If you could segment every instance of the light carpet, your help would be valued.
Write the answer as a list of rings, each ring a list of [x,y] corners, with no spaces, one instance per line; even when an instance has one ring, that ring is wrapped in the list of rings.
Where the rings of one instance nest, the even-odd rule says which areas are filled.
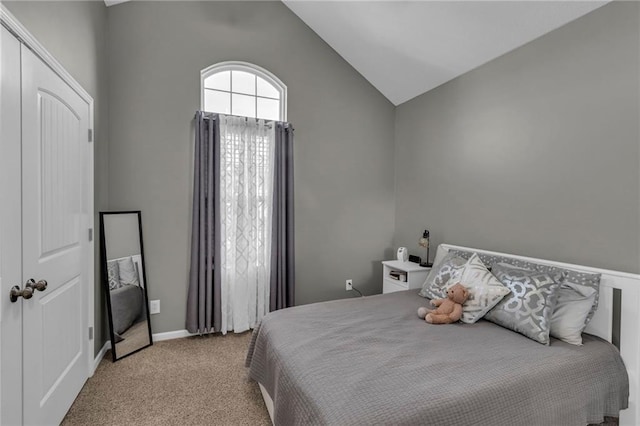
[[[99,365],[94,376],[88,380],[64,420],[62,425],[271,425],[258,385],[249,379],[244,364],[251,332],[241,334],[213,335],[193,337],[158,342],[146,349],[112,364],[109,352]]]

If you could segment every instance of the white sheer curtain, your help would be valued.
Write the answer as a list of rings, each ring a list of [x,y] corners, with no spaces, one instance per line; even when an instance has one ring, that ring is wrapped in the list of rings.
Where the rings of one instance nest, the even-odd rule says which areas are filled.
[[[275,130],[273,124],[251,118],[235,117],[220,115],[220,196],[221,252],[219,264],[221,268],[221,330],[225,335],[228,330],[239,333],[254,327],[269,310],[273,181],[273,168],[275,140]]]

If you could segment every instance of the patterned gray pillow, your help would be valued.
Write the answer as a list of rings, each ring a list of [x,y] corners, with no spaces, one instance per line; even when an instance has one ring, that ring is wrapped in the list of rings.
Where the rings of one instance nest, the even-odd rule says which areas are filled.
[[[117,260],[113,260],[111,261],[107,261],[107,272],[108,278],[109,290],[113,290],[121,287],[122,285],[119,279],[119,266]]]
[[[449,283],[453,284],[458,280],[467,261],[467,260],[449,253],[442,260],[438,265],[434,265],[426,279],[419,294],[420,296],[435,299],[444,298],[446,294],[446,290]]]
[[[499,325],[517,332],[548,346],[552,315],[555,307],[560,285],[548,273],[522,269],[501,263],[494,265],[492,271],[495,277],[512,291],[490,311],[486,314],[484,318]]]
[[[585,326],[590,321],[598,307],[599,295],[599,287],[601,274],[591,274],[553,266],[543,265],[523,260],[503,256],[483,254],[478,253],[478,255],[487,268],[492,269],[493,265],[499,263],[503,263],[526,269],[549,273],[556,282],[562,284],[576,284],[592,288],[596,290],[596,296],[590,311],[585,321]],[[450,253],[463,258],[468,259],[475,253],[471,251],[455,250],[451,249]]]

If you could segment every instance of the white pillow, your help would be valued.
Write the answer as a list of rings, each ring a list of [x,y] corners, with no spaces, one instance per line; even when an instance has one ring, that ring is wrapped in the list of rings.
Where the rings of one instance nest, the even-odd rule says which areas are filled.
[[[597,292],[594,288],[572,283],[563,283],[558,293],[558,299],[551,318],[551,324],[550,335],[571,344],[578,345],[582,345],[582,332],[586,326],[586,319],[589,314],[595,299]]]
[[[139,286],[138,272],[133,261],[131,257],[126,258],[118,260],[120,282],[123,284],[129,284]]]
[[[465,266],[459,279],[455,282],[451,281],[452,285],[459,282],[469,290],[469,296],[463,307],[463,312],[461,321],[465,323],[474,323],[480,319],[505,297],[511,290],[502,284],[486,267],[480,259],[477,254],[474,253]]]

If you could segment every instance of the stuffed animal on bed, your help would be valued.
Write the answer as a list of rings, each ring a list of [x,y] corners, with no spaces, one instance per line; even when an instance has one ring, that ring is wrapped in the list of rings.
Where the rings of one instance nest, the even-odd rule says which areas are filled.
[[[468,290],[462,284],[458,283],[447,289],[447,299],[435,299],[431,301],[431,304],[437,307],[434,311],[423,307],[418,308],[418,316],[425,319],[426,322],[434,324],[445,324],[457,322],[462,316],[463,305],[469,296]]]

